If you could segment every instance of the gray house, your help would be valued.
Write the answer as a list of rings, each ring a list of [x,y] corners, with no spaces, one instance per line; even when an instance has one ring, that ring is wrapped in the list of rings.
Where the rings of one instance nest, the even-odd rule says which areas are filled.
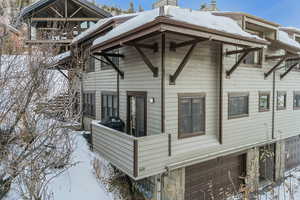
[[[281,179],[286,171],[299,165],[300,126],[297,122],[300,118],[300,88],[299,59],[300,45],[297,41],[300,31],[293,28],[283,28],[277,24],[246,13],[198,11],[171,6],[162,6],[152,10],[139,13],[119,16],[98,21],[96,25],[73,40],[72,44],[75,49],[79,49],[85,61],[83,68],[85,72],[80,82],[81,99],[83,112],[83,126],[92,132],[93,149],[118,169],[138,183],[148,182],[154,187],[144,188],[153,200],[175,200],[224,199],[228,196],[247,189],[255,192],[259,187]],[[120,118],[125,124],[124,130],[119,131],[108,127],[100,123],[112,117]]]

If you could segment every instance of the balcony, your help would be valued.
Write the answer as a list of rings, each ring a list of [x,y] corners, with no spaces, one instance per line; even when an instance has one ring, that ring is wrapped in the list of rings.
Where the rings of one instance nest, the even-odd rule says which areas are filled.
[[[169,158],[170,150],[170,139],[168,134],[164,134],[142,137],[135,137],[128,135],[125,133],[114,130],[99,124],[96,122],[92,122],[92,136],[94,151],[98,153],[105,159],[135,180],[139,180],[146,177],[158,174],[165,171],[164,165],[165,167]]]

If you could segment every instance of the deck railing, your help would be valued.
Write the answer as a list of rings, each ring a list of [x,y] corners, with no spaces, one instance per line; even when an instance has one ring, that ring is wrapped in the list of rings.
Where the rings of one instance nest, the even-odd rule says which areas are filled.
[[[127,133],[120,132],[104,126],[93,121],[92,126],[92,139],[94,151],[100,154],[101,156],[119,169],[133,178],[137,180],[149,176],[157,174],[158,172],[162,172],[165,170],[161,167],[166,163],[169,156],[170,148],[169,142],[169,138],[167,134],[162,134],[143,137],[136,137],[125,134]]]

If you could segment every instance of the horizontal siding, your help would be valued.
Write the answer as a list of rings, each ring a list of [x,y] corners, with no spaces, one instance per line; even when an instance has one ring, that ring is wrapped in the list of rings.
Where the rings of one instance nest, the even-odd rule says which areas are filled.
[[[104,158],[108,160],[112,164],[117,167],[122,171],[127,174],[133,176],[134,150],[134,138],[123,133],[115,131],[111,129],[98,125],[92,124],[92,136],[94,151],[100,154]]]

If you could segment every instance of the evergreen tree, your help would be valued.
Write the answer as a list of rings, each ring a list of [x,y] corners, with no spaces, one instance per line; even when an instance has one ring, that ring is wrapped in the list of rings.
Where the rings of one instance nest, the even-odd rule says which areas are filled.
[[[128,10],[128,13],[134,13],[135,11],[134,4],[132,0],[130,3],[130,6]]]
[[[144,9],[140,3],[139,5],[139,12],[143,12],[144,10]]]

